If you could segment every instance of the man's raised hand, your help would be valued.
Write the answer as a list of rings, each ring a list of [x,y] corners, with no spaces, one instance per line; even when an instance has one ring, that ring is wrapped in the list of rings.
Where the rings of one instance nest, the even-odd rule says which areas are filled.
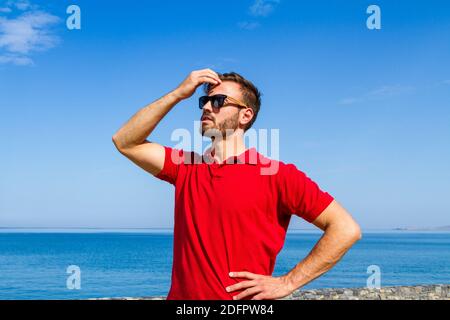
[[[189,75],[174,91],[180,99],[186,99],[190,97],[194,94],[196,89],[202,84],[207,83],[214,85],[218,85],[222,82],[219,77],[217,73],[210,69],[204,69],[200,70],[197,70],[190,73]]]

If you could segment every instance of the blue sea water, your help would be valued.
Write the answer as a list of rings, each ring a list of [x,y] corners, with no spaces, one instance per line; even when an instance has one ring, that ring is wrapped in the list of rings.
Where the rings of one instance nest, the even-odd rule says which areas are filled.
[[[0,232],[0,299],[78,299],[110,297],[164,296],[169,292],[172,258],[172,233],[167,231],[147,232],[99,232],[94,230],[90,232]],[[368,276],[367,269],[370,265],[378,265],[381,271],[381,286],[444,283],[450,283],[450,233],[412,232],[384,232],[382,233],[365,233],[363,237],[332,270],[309,284],[304,288],[349,287],[365,287]],[[308,254],[322,234],[315,232],[297,232],[288,233],[284,248],[278,257],[274,275],[280,275],[287,272]],[[66,281],[69,276],[66,269],[70,265],[78,265],[81,271],[81,288],[73,291],[67,288]]]

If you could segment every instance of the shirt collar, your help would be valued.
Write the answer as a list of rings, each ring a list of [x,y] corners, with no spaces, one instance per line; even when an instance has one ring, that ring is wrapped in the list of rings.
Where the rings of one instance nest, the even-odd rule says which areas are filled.
[[[243,152],[241,154],[229,157],[221,163],[220,164],[220,165],[229,164],[246,164],[255,165],[257,164],[259,159],[259,155],[256,149],[254,148],[251,148],[247,149]],[[206,163],[217,163],[215,159],[214,159],[211,154],[211,150],[210,148],[205,151],[203,158],[204,159]]]

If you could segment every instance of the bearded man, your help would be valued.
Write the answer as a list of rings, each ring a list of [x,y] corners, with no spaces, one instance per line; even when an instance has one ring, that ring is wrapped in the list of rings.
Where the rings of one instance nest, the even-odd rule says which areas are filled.
[[[138,166],[155,176],[175,186],[175,195],[173,259],[171,287],[167,299],[187,300],[278,299],[287,296],[332,268],[361,236],[360,228],[348,212],[329,194],[321,190],[318,185],[294,165],[267,158],[257,152],[254,148],[245,149],[244,134],[256,120],[261,104],[260,92],[253,83],[235,72],[219,74],[208,68],[193,72],[174,90],[140,110],[113,135],[113,142],[119,151]],[[202,111],[201,122],[201,132],[212,139],[211,148],[202,155],[161,145],[147,139],[166,114],[179,102],[192,96],[198,87],[204,85],[206,95],[199,98],[199,106]],[[272,276],[277,255],[282,249],[290,220],[293,213],[323,230],[323,234],[309,254],[287,273],[281,276]]]

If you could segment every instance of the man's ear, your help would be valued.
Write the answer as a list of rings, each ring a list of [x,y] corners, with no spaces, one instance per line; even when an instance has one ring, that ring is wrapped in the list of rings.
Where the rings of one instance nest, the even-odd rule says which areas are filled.
[[[250,123],[253,118],[254,114],[253,110],[251,108],[247,108],[241,113],[243,114],[242,119],[244,126],[247,127],[249,123]]]

